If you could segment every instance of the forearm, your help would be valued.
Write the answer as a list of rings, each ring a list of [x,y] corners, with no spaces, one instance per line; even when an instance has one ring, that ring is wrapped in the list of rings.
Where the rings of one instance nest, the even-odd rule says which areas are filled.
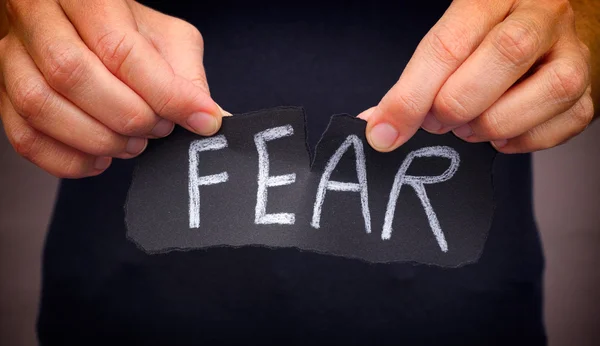
[[[576,15],[576,24],[577,32],[581,40],[589,47],[591,55],[592,79],[592,96],[594,100],[596,115],[600,114],[600,3],[596,0],[570,0]]]

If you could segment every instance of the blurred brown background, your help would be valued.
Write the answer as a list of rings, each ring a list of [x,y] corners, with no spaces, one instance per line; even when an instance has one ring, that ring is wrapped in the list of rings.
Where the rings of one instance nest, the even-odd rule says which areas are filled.
[[[546,253],[546,273],[545,306],[546,322],[551,346],[564,345],[600,345],[600,270],[596,267],[600,262],[600,151],[600,120],[580,136],[563,146],[534,154],[534,171],[536,214]],[[36,345],[36,340],[34,331],[40,283],[40,257],[46,228],[51,211],[58,181],[17,156],[2,133],[0,137],[0,345]]]

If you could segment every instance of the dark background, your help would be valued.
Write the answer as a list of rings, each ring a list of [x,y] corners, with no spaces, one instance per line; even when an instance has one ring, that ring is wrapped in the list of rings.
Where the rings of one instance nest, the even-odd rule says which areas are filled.
[[[600,261],[600,142],[600,124],[595,123],[581,135],[565,145],[534,154],[535,210],[546,254],[545,299],[545,313],[550,345],[600,345],[600,270],[596,267]],[[40,257],[47,224],[52,208],[57,185],[57,180],[21,158],[12,150],[2,131],[0,135],[0,345],[36,345],[35,327],[40,281]]]

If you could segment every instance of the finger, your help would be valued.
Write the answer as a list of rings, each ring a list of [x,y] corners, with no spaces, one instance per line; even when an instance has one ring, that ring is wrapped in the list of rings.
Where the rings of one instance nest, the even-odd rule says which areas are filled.
[[[471,142],[498,140],[515,137],[565,111],[572,107],[583,95],[590,84],[590,67],[577,44],[571,43],[566,43],[559,46],[548,54],[545,62],[527,79],[512,88],[480,116],[469,123],[456,128],[454,132],[457,136]]]
[[[203,64],[204,46],[202,35],[197,28],[189,23],[177,18],[172,17],[168,17],[161,13],[136,2],[130,2],[129,4],[139,32],[144,37],[152,44],[171,67],[174,73],[182,77],[187,79],[210,94]]]
[[[594,115],[594,106],[589,90],[574,106],[565,112],[555,117],[517,137],[507,140],[499,140],[492,143],[497,150],[503,153],[526,153],[550,148],[561,144],[585,130],[592,120]]]
[[[428,130],[436,132],[445,132],[449,129],[466,123],[478,116],[487,109],[534,65],[534,64],[557,40],[557,24],[558,16],[548,2],[547,6],[523,2],[526,5],[520,5],[501,23],[494,27],[475,51],[448,79],[440,90],[434,101],[432,109],[432,119],[429,124],[424,125],[432,126]]]
[[[41,168],[53,175],[60,178],[80,178],[98,175],[107,169],[111,163],[111,157],[97,157],[82,152],[68,146],[34,129],[10,107],[10,103],[2,102],[1,117],[8,140],[19,154]]]
[[[66,13],[87,45],[101,60],[110,71],[140,95],[152,108],[159,115],[177,123],[191,131],[204,135],[214,134],[220,126],[221,116],[219,108],[203,88],[197,86],[188,80],[176,74],[173,69],[150,42],[139,33],[137,25],[129,7],[125,1],[105,0],[88,0],[84,2],[77,0],[63,0],[61,2]]]
[[[141,35],[145,37],[158,51],[171,67],[175,74],[188,80],[203,90],[209,96],[210,92],[203,63],[204,47],[203,37],[196,27],[180,19],[172,17],[167,17],[161,13],[136,2],[129,2],[129,4]],[[227,112],[217,105],[222,116],[231,116],[231,113]],[[221,119],[217,119],[219,122],[219,128]]]
[[[170,129],[160,122],[161,120],[142,98],[112,74],[86,46],[57,3],[53,1],[36,1],[36,11],[29,11],[26,2],[15,2],[13,15],[18,17],[16,29],[22,39],[27,50],[51,87],[67,98],[85,112],[118,133],[130,136],[146,136],[161,137],[167,134]]]
[[[182,77],[187,79],[210,95],[210,92],[203,63],[204,47],[203,37],[196,27],[180,19],[172,17],[167,17],[161,13],[136,2],[129,2],[129,4],[138,27],[139,32],[153,45],[173,69],[174,73]],[[218,106],[222,116],[231,116],[231,113]]]
[[[7,47],[11,52],[10,59],[1,59],[0,68],[3,72],[7,95],[2,103],[10,103],[15,111],[35,129],[78,150],[97,156],[110,156],[124,158],[130,158],[137,155],[143,151],[147,144],[147,139],[134,137],[130,138],[116,133],[85,113],[52,89],[46,82],[44,78],[21,44],[15,41]]]
[[[510,10],[511,1],[502,1],[493,3],[464,0],[457,0],[452,3],[446,12],[422,40],[398,81],[383,98],[369,119],[367,127],[367,138],[372,147],[380,151],[391,151],[406,142],[420,127],[432,105],[434,98],[446,80],[467,58],[477,47],[491,28],[502,20]]]

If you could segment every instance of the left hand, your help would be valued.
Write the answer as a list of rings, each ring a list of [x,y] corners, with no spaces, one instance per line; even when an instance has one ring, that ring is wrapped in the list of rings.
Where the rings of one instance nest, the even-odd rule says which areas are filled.
[[[509,0],[489,1],[455,0],[443,16],[421,41],[399,80],[376,106],[358,116],[368,121],[367,138],[372,147],[383,152],[392,151],[410,139],[420,127],[431,133],[440,134],[453,131],[455,135],[469,142],[490,141],[497,150],[504,153],[524,153],[549,148],[562,143],[584,130],[594,117],[594,113],[591,91],[589,50],[578,38],[575,30],[573,10],[567,0]]]

